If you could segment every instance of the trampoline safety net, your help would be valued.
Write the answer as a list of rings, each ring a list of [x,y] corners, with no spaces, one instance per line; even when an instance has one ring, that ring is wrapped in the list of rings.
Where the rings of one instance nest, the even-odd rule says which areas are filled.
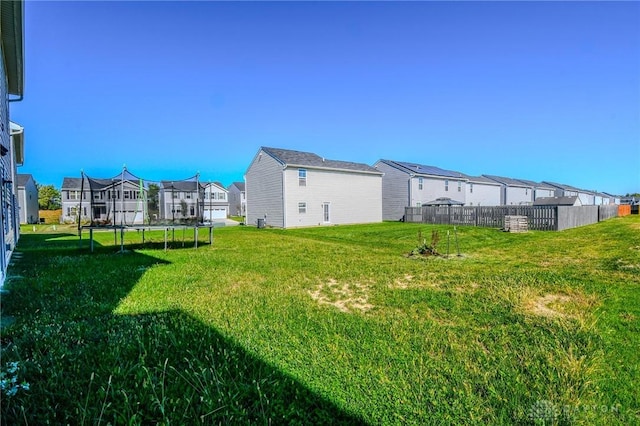
[[[153,225],[199,225],[211,219],[211,209],[207,209],[207,201],[212,201],[217,192],[213,192],[212,183],[200,183],[197,175],[184,180],[162,181],[154,181],[137,177],[125,168],[120,174],[111,178],[94,178],[82,173],[81,192],[82,204],[89,203],[89,209],[80,209],[88,214],[82,219],[85,223],[89,221],[92,227],[99,227]]]

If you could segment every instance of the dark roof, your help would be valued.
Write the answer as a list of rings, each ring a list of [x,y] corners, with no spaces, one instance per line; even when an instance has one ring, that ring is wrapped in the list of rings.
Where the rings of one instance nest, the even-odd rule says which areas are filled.
[[[488,178],[484,176],[473,176],[465,175],[463,174],[468,181],[472,183],[476,183],[489,184],[498,186],[501,184],[500,183]]]
[[[245,183],[243,182],[233,182],[229,187],[230,190],[231,186],[235,186],[241,191],[245,191]]]
[[[33,176],[30,174],[18,174],[16,175],[17,179],[17,186],[20,187],[25,187],[29,180],[33,180]]]
[[[540,183],[528,180],[522,179],[516,179],[534,188],[539,189],[555,189],[554,187],[550,185],[543,182]]]
[[[533,204],[535,206],[550,206],[548,205],[557,206],[574,206],[576,202],[579,198],[576,196],[569,196],[565,197],[542,197],[535,200]]]
[[[484,174],[483,176],[488,178],[505,185],[510,186],[523,187],[528,188],[526,187],[531,187],[531,185],[520,180],[511,178]]]
[[[82,184],[82,178],[63,177],[62,189],[80,189]],[[85,181],[85,185],[88,189],[88,183],[86,178]]]
[[[456,205],[464,205],[464,203],[447,197],[436,198],[435,200],[424,203],[421,204],[423,205],[429,206]]]
[[[284,165],[289,166],[300,166],[314,168],[343,170],[365,172],[370,173],[383,174],[376,169],[366,164],[335,160],[331,160],[321,157],[314,153],[283,149],[266,147],[261,147],[261,150],[265,152]]]
[[[585,191],[569,185],[558,183],[547,181],[543,181],[543,183],[550,185],[550,186],[565,190],[567,190],[577,192],[591,192],[589,191]]]
[[[164,181],[164,180],[160,182],[163,189],[172,189],[180,191],[196,191],[197,187],[197,181],[187,181],[183,180],[171,181]]]
[[[459,172],[439,168],[439,167],[414,163],[381,159],[379,161],[396,168],[407,173],[415,175],[424,175],[466,179],[467,176]]]

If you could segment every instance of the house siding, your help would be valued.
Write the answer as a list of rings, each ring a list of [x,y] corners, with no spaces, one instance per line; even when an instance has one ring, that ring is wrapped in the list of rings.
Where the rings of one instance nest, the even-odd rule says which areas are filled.
[[[0,211],[2,226],[1,226],[0,247],[0,286],[4,283],[8,262],[19,237],[19,219],[15,183],[11,185],[0,185],[0,200],[1,202]],[[0,132],[0,144],[8,151],[6,155],[0,157],[0,176],[4,182],[12,181],[12,177],[15,176],[15,164],[12,160],[14,155],[13,148],[11,142],[9,112],[9,92],[6,69],[4,60],[5,56],[0,42],[0,121],[2,124]]]
[[[506,186],[505,192],[506,194],[505,205],[531,205],[533,200],[532,189],[528,188],[513,186]]]
[[[374,167],[384,174],[382,181],[382,216],[383,220],[391,220],[395,221],[400,220],[404,217],[406,207],[410,206],[409,201],[410,178],[408,174],[386,164],[382,162],[378,162]]]
[[[285,181],[284,186],[286,194],[286,219],[285,228],[334,224],[374,223],[382,221],[382,179],[380,175],[376,175],[346,171],[339,171],[316,169],[300,167],[289,167],[284,171]],[[307,169],[306,186],[299,186],[298,172],[300,168]],[[324,220],[324,203],[329,203],[329,223]],[[299,213],[299,203],[306,203],[306,213]]]
[[[267,225],[278,227],[285,227],[284,216],[283,169],[283,165],[261,149],[250,165],[245,176],[245,190],[247,202],[246,212],[247,216],[247,224],[255,225],[259,219],[265,219]]]
[[[488,184],[480,182],[466,182],[466,194],[465,205],[472,206],[499,206],[501,198],[501,187],[497,185]]]
[[[446,197],[464,203],[466,198],[465,181],[460,179],[443,177],[431,177],[423,176],[423,189],[419,190],[419,177],[416,176],[411,179],[411,206],[416,206],[425,204],[438,198]]]
[[[22,224],[32,224],[37,223],[39,218],[38,199],[38,191],[35,183],[33,179],[29,179],[24,187],[18,187],[18,198],[20,222]]]

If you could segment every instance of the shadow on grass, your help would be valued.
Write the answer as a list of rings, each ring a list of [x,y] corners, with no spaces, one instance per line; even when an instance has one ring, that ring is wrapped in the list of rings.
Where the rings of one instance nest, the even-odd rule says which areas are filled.
[[[264,362],[213,328],[184,312],[175,310],[134,315],[115,315],[114,310],[149,268],[162,267],[166,261],[132,251],[124,253],[78,253],[77,240],[61,238],[65,235],[34,235],[22,236],[2,301],[2,315],[14,316],[17,321],[2,331],[2,372],[16,377],[13,395],[3,389],[1,412],[1,424],[147,424],[151,423],[198,424],[258,423],[273,424],[362,424],[361,419],[352,416],[285,373]],[[19,363],[16,371],[9,374],[6,366],[11,362]],[[28,382],[28,390],[19,385]]]

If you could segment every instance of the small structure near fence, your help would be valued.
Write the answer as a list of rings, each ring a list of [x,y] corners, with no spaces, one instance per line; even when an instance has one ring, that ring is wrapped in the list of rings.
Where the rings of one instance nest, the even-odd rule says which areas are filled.
[[[505,216],[523,216],[527,218],[527,225],[529,230],[546,230],[557,231],[587,225],[613,217],[617,217],[617,205],[589,206],[463,206],[448,205],[440,206],[405,207],[405,222],[456,225],[464,225],[499,228],[505,228]]]
[[[528,232],[528,218],[525,216],[519,216],[509,215],[505,216],[504,223],[504,231],[513,233],[520,232]]]

